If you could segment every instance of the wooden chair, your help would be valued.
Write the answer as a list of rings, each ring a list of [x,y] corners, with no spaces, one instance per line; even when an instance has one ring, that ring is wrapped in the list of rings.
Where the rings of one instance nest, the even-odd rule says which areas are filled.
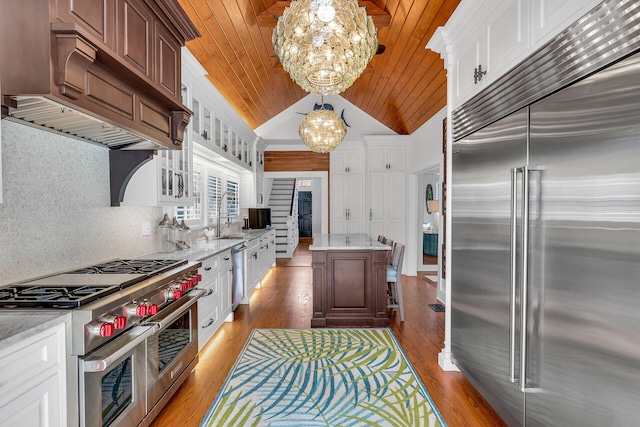
[[[405,246],[397,242],[392,253],[392,259],[391,264],[387,268],[387,278],[389,298],[389,304],[387,304],[387,308],[396,309],[399,311],[400,317],[400,321],[404,323],[404,312],[402,296],[401,271],[402,270]]]

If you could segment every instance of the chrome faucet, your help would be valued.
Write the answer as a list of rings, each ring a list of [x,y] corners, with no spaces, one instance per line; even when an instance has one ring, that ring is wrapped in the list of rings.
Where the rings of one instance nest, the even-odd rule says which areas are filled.
[[[219,238],[221,237],[221,219],[223,218],[221,210],[223,200],[228,193],[228,191],[224,191],[221,195],[217,205],[217,214],[218,214],[217,218],[216,237]]]

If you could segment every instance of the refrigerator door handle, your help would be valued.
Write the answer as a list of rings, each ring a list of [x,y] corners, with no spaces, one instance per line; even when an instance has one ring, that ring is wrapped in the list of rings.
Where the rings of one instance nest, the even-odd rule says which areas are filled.
[[[516,375],[516,344],[517,340],[516,331],[516,313],[516,305],[517,297],[516,293],[517,285],[517,220],[516,216],[518,196],[517,187],[517,175],[522,172],[522,168],[513,168],[511,171],[511,198],[510,221],[510,301],[509,328],[509,379],[512,383],[516,383],[519,379]]]

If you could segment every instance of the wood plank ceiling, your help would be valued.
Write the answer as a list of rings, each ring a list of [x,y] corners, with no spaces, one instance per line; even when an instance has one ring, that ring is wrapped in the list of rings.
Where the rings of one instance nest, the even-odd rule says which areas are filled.
[[[377,120],[401,135],[411,134],[415,131],[446,105],[446,74],[443,62],[437,54],[425,49],[426,44],[438,27],[444,25],[461,0],[376,0],[359,2],[376,21],[379,44],[386,46],[386,51],[375,56],[365,71],[350,88],[340,95]],[[186,45],[208,72],[208,78],[253,130],[308,95],[292,81],[275,56],[271,41],[275,18],[291,1],[259,0],[178,0],[202,35]]]

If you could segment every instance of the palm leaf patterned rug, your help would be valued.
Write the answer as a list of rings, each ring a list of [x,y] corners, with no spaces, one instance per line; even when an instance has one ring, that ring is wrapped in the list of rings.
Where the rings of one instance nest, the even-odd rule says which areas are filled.
[[[446,426],[445,422],[390,329],[254,329],[213,404],[202,422],[200,427],[242,426]]]

